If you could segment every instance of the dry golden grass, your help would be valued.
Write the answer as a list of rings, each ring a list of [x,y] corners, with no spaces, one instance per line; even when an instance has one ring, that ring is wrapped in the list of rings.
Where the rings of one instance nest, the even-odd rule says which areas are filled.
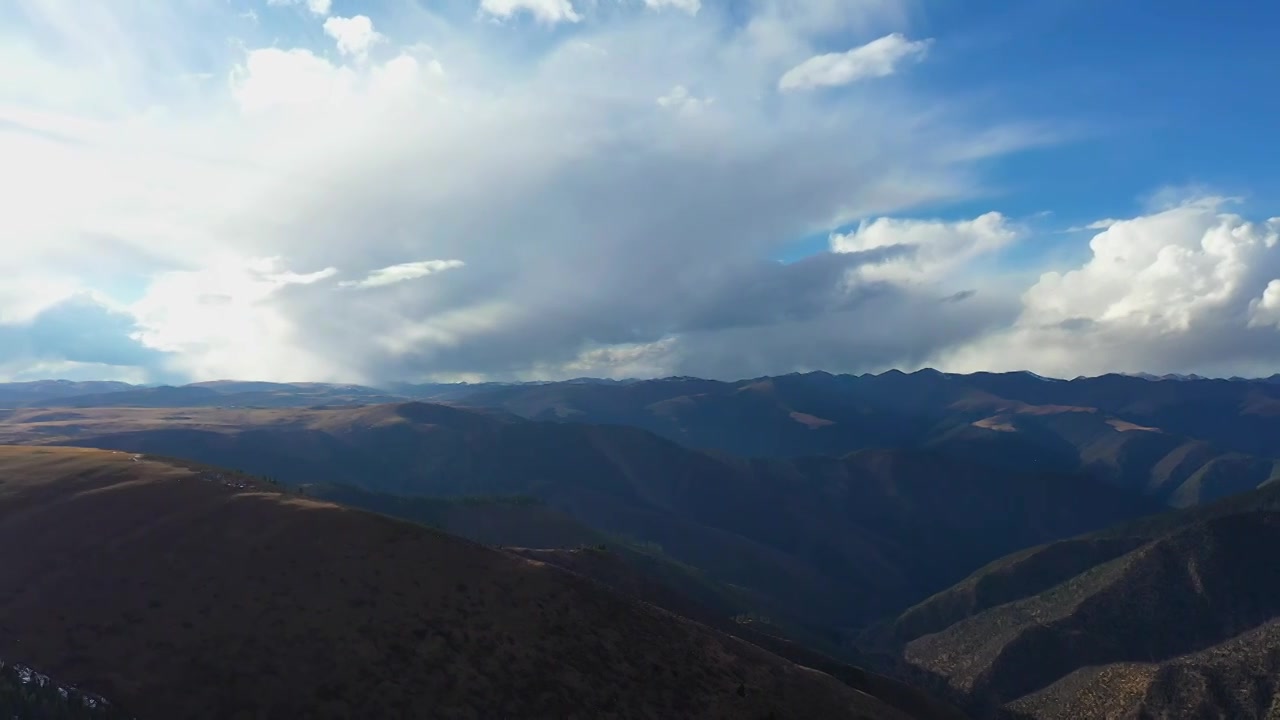
[[[791,412],[789,417],[796,422],[813,429],[835,425],[834,421],[801,412]]]
[[[976,421],[971,424],[975,427],[1000,432],[1017,432],[1017,427],[1013,425],[1008,416],[1002,415],[998,415]]]
[[[1106,422],[1120,432],[1129,432],[1133,431],[1150,432],[1161,432],[1159,428],[1144,426],[1118,419],[1110,419]]]
[[[1060,543],[993,564],[965,582],[919,607],[902,622],[924,630],[947,614],[953,624],[908,642],[903,655],[910,662],[946,678],[957,689],[1001,702],[1030,718],[1272,718],[1280,703],[1280,567],[1262,549],[1280,544],[1280,515],[1261,490],[1239,508],[1182,515],[1183,525],[1106,561],[1133,538],[1097,536]],[[1005,583],[1001,598],[982,598],[978,590],[985,578],[994,589]],[[1101,561],[1060,582],[1058,569],[1070,571],[1093,560]],[[1010,584],[1000,578],[1001,571],[1023,578]],[[970,611],[957,613],[968,600]]]
[[[379,406],[341,411],[300,409],[172,408],[88,408],[66,409],[23,409],[10,412],[0,420],[0,444],[46,444],[69,440],[81,436],[163,429],[185,429],[232,432],[251,426],[282,427],[305,427],[312,422],[323,422],[334,414],[376,411]]]

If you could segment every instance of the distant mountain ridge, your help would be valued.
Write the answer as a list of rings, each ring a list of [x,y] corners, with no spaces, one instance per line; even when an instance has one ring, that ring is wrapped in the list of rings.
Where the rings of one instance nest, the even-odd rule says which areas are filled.
[[[163,385],[135,384],[116,381],[75,381],[56,379],[0,383],[0,407],[33,407],[54,401],[70,402],[79,407],[114,406],[136,403],[144,407],[167,407],[173,398],[184,397],[215,403],[243,401],[250,406],[253,400],[293,407],[308,400],[326,397],[345,402],[355,402],[362,398],[371,398],[378,402],[401,400],[458,400],[491,392],[559,386],[618,387],[642,383],[713,383],[729,386],[740,386],[780,378],[820,375],[867,380],[907,375],[897,369],[878,374],[836,375],[820,372],[757,377],[734,381],[710,380],[687,376],[615,379],[585,377],[562,380],[431,383],[394,382],[378,385],[364,385],[348,383],[249,381],[231,379],[195,382],[183,385]],[[1112,377],[1125,377],[1150,381],[1258,383],[1280,384],[1280,373],[1260,378],[1215,378],[1192,374],[1115,373],[1098,376],[1080,376],[1070,380],[1043,376],[1027,371],[965,374],[943,373],[930,368],[908,374],[962,378],[994,375],[1026,378],[1055,383],[1080,383]],[[173,392],[196,388],[210,392],[189,391],[185,394]]]
[[[816,372],[730,382],[684,378],[627,381],[577,380],[560,382],[400,385],[384,390],[352,385],[218,381],[178,387],[111,386],[102,392],[76,394],[84,385],[61,383],[0,386],[0,405],[9,403],[11,416],[26,408],[154,407],[291,408],[348,407],[419,400],[502,411],[534,420],[627,425],[641,428],[691,447],[757,457],[835,456],[870,448],[920,448],[998,461],[1020,471],[1083,472],[1176,506],[1195,504],[1254,487],[1280,475],[1280,451],[1269,439],[1280,435],[1280,377],[1251,381],[1187,379],[1156,381],[1121,375],[1058,381],[1023,372],[956,375],[924,370],[855,376]]]
[[[557,385],[489,388],[455,403],[502,409],[524,417],[543,420],[634,425],[689,446],[748,456],[790,457],[843,454],[862,449],[887,447],[929,449],[1000,463],[1021,471],[1083,472],[1174,505],[1194,504],[1254,487],[1280,474],[1280,449],[1269,439],[1280,436],[1280,383],[1195,380],[1156,382],[1118,375],[1067,381],[1047,380],[1028,373],[950,375],[928,370],[910,374],[894,372],[873,376],[842,376],[823,373],[798,374],[731,383],[692,379],[642,381],[609,387]]]

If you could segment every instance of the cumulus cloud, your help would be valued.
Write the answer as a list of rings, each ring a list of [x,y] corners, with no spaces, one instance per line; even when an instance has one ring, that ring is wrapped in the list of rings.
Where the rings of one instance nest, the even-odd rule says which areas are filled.
[[[958,369],[997,368],[1028,368],[1047,375],[1095,374],[1112,371],[1172,372],[1193,369],[1218,375],[1268,373],[1280,348],[1280,333],[1275,332],[1275,310],[1280,299],[1280,217],[1255,222],[1230,212],[1221,197],[1191,199],[1164,211],[1110,223],[1089,242],[1093,257],[1074,271],[1045,273],[1023,296],[1021,313],[1013,327],[948,355],[946,365]]]
[[[480,9],[497,18],[510,18],[521,13],[526,13],[538,21],[551,24],[563,22],[577,23],[584,19],[577,12],[570,0],[481,0]]]
[[[846,85],[867,79],[886,77],[895,73],[903,63],[923,58],[932,40],[910,41],[902,33],[893,33],[842,53],[828,53],[811,57],[783,74],[778,83],[779,90],[793,91]]]
[[[325,20],[323,27],[325,34],[334,39],[340,53],[357,58],[364,58],[372,46],[384,39],[382,35],[376,31],[370,18],[364,15],[357,15],[352,17],[330,17]]]
[[[829,239],[833,252],[854,252],[893,247],[909,248],[910,252],[864,268],[861,274],[872,279],[935,283],[979,256],[998,252],[1017,240],[1023,231],[998,212],[989,212],[971,220],[953,221],[883,218],[861,222],[855,230],[844,234],[832,234]]]
[[[1258,327],[1270,325],[1280,328],[1280,279],[1274,279],[1268,285],[1261,297],[1250,302],[1249,311],[1249,327]]]
[[[368,274],[364,279],[357,281],[345,281],[338,284],[342,286],[359,288],[363,289],[381,287],[420,278],[449,269],[464,267],[464,262],[457,260],[428,260],[399,264],[375,270]]]
[[[7,202],[0,233],[0,377],[93,373],[131,379],[236,377],[293,380],[483,379],[684,373],[726,377],[816,369],[859,371],[932,364],[951,369],[1031,369],[1048,376],[1130,370],[1252,374],[1280,355],[1280,221],[1240,216],[1222,199],[1178,200],[1165,191],[1138,217],[1090,222],[1090,258],[1031,278],[1006,276],[1000,264],[1009,249],[1041,240],[1023,221],[995,211],[957,219],[938,210],[988,194],[981,171],[994,158],[1043,142],[1047,135],[934,91],[926,95],[889,77],[922,56],[928,41],[911,41],[911,3],[900,0],[751,0],[730,14],[707,2],[529,0],[369,5],[366,16],[334,17],[326,2],[291,2],[300,12],[264,12],[256,25],[223,4],[24,2],[19,13],[0,5],[0,59],[24,71],[0,76],[0,191]],[[787,263],[798,240],[828,236],[828,251]],[[775,92],[836,86],[874,77],[853,93]],[[849,53],[821,54],[833,42],[882,37]]]

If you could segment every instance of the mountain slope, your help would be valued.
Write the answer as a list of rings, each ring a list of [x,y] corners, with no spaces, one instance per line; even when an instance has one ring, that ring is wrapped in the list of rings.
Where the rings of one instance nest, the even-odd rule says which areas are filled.
[[[577,575],[381,516],[287,495],[233,473],[188,467],[122,453],[56,448],[0,448],[0,546],[25,548],[0,565],[0,655],[30,663],[77,684],[99,689],[141,717],[289,717],[788,717],[905,718],[904,714],[835,680],[647,605],[630,602]]]
[[[803,627],[779,627],[751,613],[759,602],[745,590],[716,582],[695,568],[674,561],[650,545],[636,545],[593,531],[531,498],[413,498],[378,494],[342,486],[305,486],[305,494],[422,523],[481,543],[502,545],[510,552],[563,568],[596,581],[632,599],[643,601],[739,638],[799,664],[826,672],[847,684],[918,717],[955,719],[963,717],[959,712],[906,685],[828,657],[780,635],[801,639],[811,646],[822,646],[822,638],[806,634]]]
[[[1280,716],[1280,621],[1274,621],[1207,649],[1160,663],[1118,663],[1078,670],[1047,689],[1023,698],[1012,705],[1012,711],[1025,715],[1055,720],[1074,720],[1081,718],[1220,718],[1269,720]]]
[[[176,386],[142,387],[126,386],[111,386],[80,394],[65,391],[57,396],[46,392],[30,394],[24,398],[15,394],[18,404],[29,407],[89,408],[100,407],[133,407],[156,408],[191,407],[304,407],[312,405],[355,405],[392,402],[405,399],[396,395],[361,386],[314,383],[282,383],[218,381]],[[4,397],[4,388],[0,386],[0,398]]]
[[[1207,442],[1167,432],[1160,428],[1142,426],[1086,407],[1014,406],[971,422],[955,422],[926,441],[923,446],[957,457],[986,457],[1012,468],[1040,467],[1065,472],[1082,472],[1126,490],[1152,497],[1172,506],[1184,507],[1251,490],[1280,474],[1280,461],[1228,451]]]
[[[100,697],[60,683],[29,667],[18,665],[10,665],[0,662],[0,717],[16,720],[132,720],[129,716]]]
[[[6,383],[0,383],[0,408],[9,407],[20,407],[32,404],[41,404],[56,403],[62,399],[93,394],[103,394],[135,389],[137,387],[126,383],[109,381],[90,381],[82,382],[63,380],[41,380],[37,381]]]
[[[394,385],[384,390],[350,385],[218,381],[177,387],[96,386],[54,382],[0,386],[0,402],[27,406],[54,405],[60,409],[103,407],[273,407],[350,406],[424,399],[499,410],[535,420],[636,426],[686,446],[755,457],[837,456],[868,448],[927,448],[965,458],[999,463],[1018,471],[1082,472],[1176,506],[1186,506],[1249,489],[1280,475],[1280,458],[1269,439],[1280,433],[1280,384],[1267,380],[1138,377],[1118,375],[1052,381],[1029,373],[946,374],[927,369],[909,374],[895,371],[874,375],[793,374],[728,382],[688,378],[617,382],[590,380],[506,384]]]
[[[637,543],[596,531],[531,497],[472,497],[454,498],[408,497],[369,492],[346,486],[309,485],[297,488],[308,497],[316,498],[420,523],[469,540],[506,549],[533,548],[551,558],[580,557],[578,550],[592,549],[594,558],[608,557],[617,561],[571,567],[600,581],[598,569],[607,568],[628,574],[627,586],[662,587],[672,597],[679,597],[721,619],[750,614],[768,603],[745,589],[714,581],[699,570],[668,557],[655,545]],[[706,616],[692,616],[671,604],[653,603],[679,614],[706,623]],[[563,562],[552,562],[565,568]]]
[[[802,616],[829,627],[853,628],[899,610],[954,582],[992,558],[1020,548],[1098,528],[1156,510],[1155,505],[1086,478],[1046,473],[1020,473],[919,451],[866,451],[839,458],[742,460],[694,451],[635,428],[535,422],[441,406],[412,403],[347,409],[288,411],[213,411],[188,409],[157,419],[153,410],[87,411],[79,418],[23,423],[20,416],[0,426],[0,436],[30,442],[52,442],[177,456],[240,468],[295,484],[343,483],[375,492],[422,496],[530,496],[596,530],[659,545],[671,558],[702,569],[718,581],[748,588],[767,601],[756,611],[769,616]]]
[[[296,490],[308,497],[366,510],[418,523],[483,544],[494,546],[551,548],[574,548],[608,543],[608,536],[590,528],[534,498],[521,496],[433,497],[404,496],[372,492],[345,485],[312,484],[298,486]]]
[[[954,688],[1009,704],[1009,708],[1038,717],[1267,717],[1280,702],[1280,658],[1274,644],[1280,612],[1280,569],[1268,549],[1280,546],[1280,486],[1272,485],[1213,504],[1150,518],[1090,535],[1027,550],[986,566],[961,583],[904,613],[887,633],[903,643],[906,660],[946,678]]]
[[[923,370],[856,376],[816,372],[729,382],[674,378],[617,385],[559,384],[489,387],[455,398],[456,403],[499,408],[533,419],[633,425],[687,445],[743,455],[784,457],[836,455],[874,447],[927,448],[968,459],[979,458],[1021,471],[1081,472],[1180,507],[1251,489],[1280,474],[1277,451],[1267,438],[1280,434],[1280,387],[1271,381],[1154,380],[1114,375],[1065,381],[1049,380],[1025,373],[955,375]]]
[[[679,592],[678,587],[664,582],[636,566],[634,558],[610,550],[591,548],[571,550],[523,549],[513,551],[523,556],[556,565],[593,579],[625,595],[657,606],[744,640],[799,664],[820,670],[915,717],[942,720],[963,720],[963,713],[931,697],[917,689],[883,676],[838,661],[776,635],[768,623],[749,618],[731,618]]]

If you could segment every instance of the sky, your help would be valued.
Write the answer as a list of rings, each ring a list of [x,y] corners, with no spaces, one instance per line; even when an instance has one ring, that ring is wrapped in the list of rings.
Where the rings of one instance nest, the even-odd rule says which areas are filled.
[[[172,383],[226,378],[370,383],[692,375],[731,379],[797,371],[1025,370],[1056,377],[1139,371],[1258,376],[1280,372],[1280,98],[1273,44],[1280,6],[1260,0],[1205,7],[1188,0],[972,0],[114,0],[6,0],[0,17],[0,381],[60,378]]]

